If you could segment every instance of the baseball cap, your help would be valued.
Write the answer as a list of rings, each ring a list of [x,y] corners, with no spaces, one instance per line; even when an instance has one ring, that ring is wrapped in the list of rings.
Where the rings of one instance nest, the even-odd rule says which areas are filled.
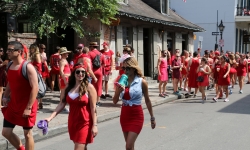
[[[79,47],[84,48],[84,44],[78,44],[77,48],[78,47],[81,48]]]

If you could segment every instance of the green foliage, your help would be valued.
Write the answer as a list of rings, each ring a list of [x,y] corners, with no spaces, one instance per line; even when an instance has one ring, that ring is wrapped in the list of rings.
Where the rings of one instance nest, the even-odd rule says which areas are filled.
[[[100,20],[104,24],[110,24],[110,18],[114,18],[114,17],[118,12],[118,5],[117,0],[2,0],[0,3],[0,11],[7,11],[11,12],[16,16],[26,16],[32,24],[32,28],[36,31],[40,38],[44,36],[50,37],[48,36],[52,33],[56,33],[56,28],[60,27],[65,29],[68,26],[72,27],[81,38],[85,35],[96,37],[101,35],[97,33],[89,33],[84,29],[84,25],[80,18],[96,19]]]

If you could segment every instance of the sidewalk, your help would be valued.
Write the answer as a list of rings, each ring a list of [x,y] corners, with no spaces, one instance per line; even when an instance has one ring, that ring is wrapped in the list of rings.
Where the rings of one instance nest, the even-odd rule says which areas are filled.
[[[39,141],[40,140],[49,138],[63,133],[67,132],[67,127],[68,113],[64,112],[61,112],[61,113],[49,123],[49,132],[47,136],[43,136],[38,135],[38,128],[34,125],[33,132],[33,133],[35,141]],[[112,99],[101,99],[101,103],[102,103],[101,107],[97,107],[98,123],[113,119],[119,117],[120,113],[121,101],[118,102],[118,104],[114,105],[112,101]],[[44,105],[44,109],[38,111],[37,118],[37,122],[49,116],[53,111],[56,107],[59,102],[59,92],[55,92],[53,93],[46,93],[46,95],[44,99],[43,98]],[[178,96],[171,94],[169,94],[173,92],[172,87],[172,83],[168,83],[167,88],[169,95],[168,97],[164,98],[158,96],[158,84],[154,83],[149,83],[149,95],[153,106],[155,106],[168,102],[178,99]],[[0,150],[4,150],[11,147],[7,140],[1,135],[0,138]],[[23,140],[24,139],[23,135],[23,131],[22,127],[15,126],[14,132]],[[3,124],[3,117],[1,113],[0,118],[0,125],[2,128]],[[147,108],[146,107],[144,99],[143,98],[142,103],[143,109]],[[111,91],[110,94],[113,95],[115,91]]]

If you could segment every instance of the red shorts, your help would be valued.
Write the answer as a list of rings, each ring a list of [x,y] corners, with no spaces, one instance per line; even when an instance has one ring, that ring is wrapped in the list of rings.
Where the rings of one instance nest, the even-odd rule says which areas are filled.
[[[63,78],[60,77],[60,89],[64,89],[66,86],[65,82],[64,82]],[[65,77],[68,84],[68,78],[70,77]]]

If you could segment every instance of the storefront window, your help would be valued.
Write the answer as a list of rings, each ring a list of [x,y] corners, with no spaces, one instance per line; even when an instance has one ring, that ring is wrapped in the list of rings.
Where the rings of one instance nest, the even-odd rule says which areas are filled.
[[[123,45],[130,44],[131,44],[132,40],[132,31],[131,33],[132,28],[130,27],[124,27],[122,28],[123,40]]]

